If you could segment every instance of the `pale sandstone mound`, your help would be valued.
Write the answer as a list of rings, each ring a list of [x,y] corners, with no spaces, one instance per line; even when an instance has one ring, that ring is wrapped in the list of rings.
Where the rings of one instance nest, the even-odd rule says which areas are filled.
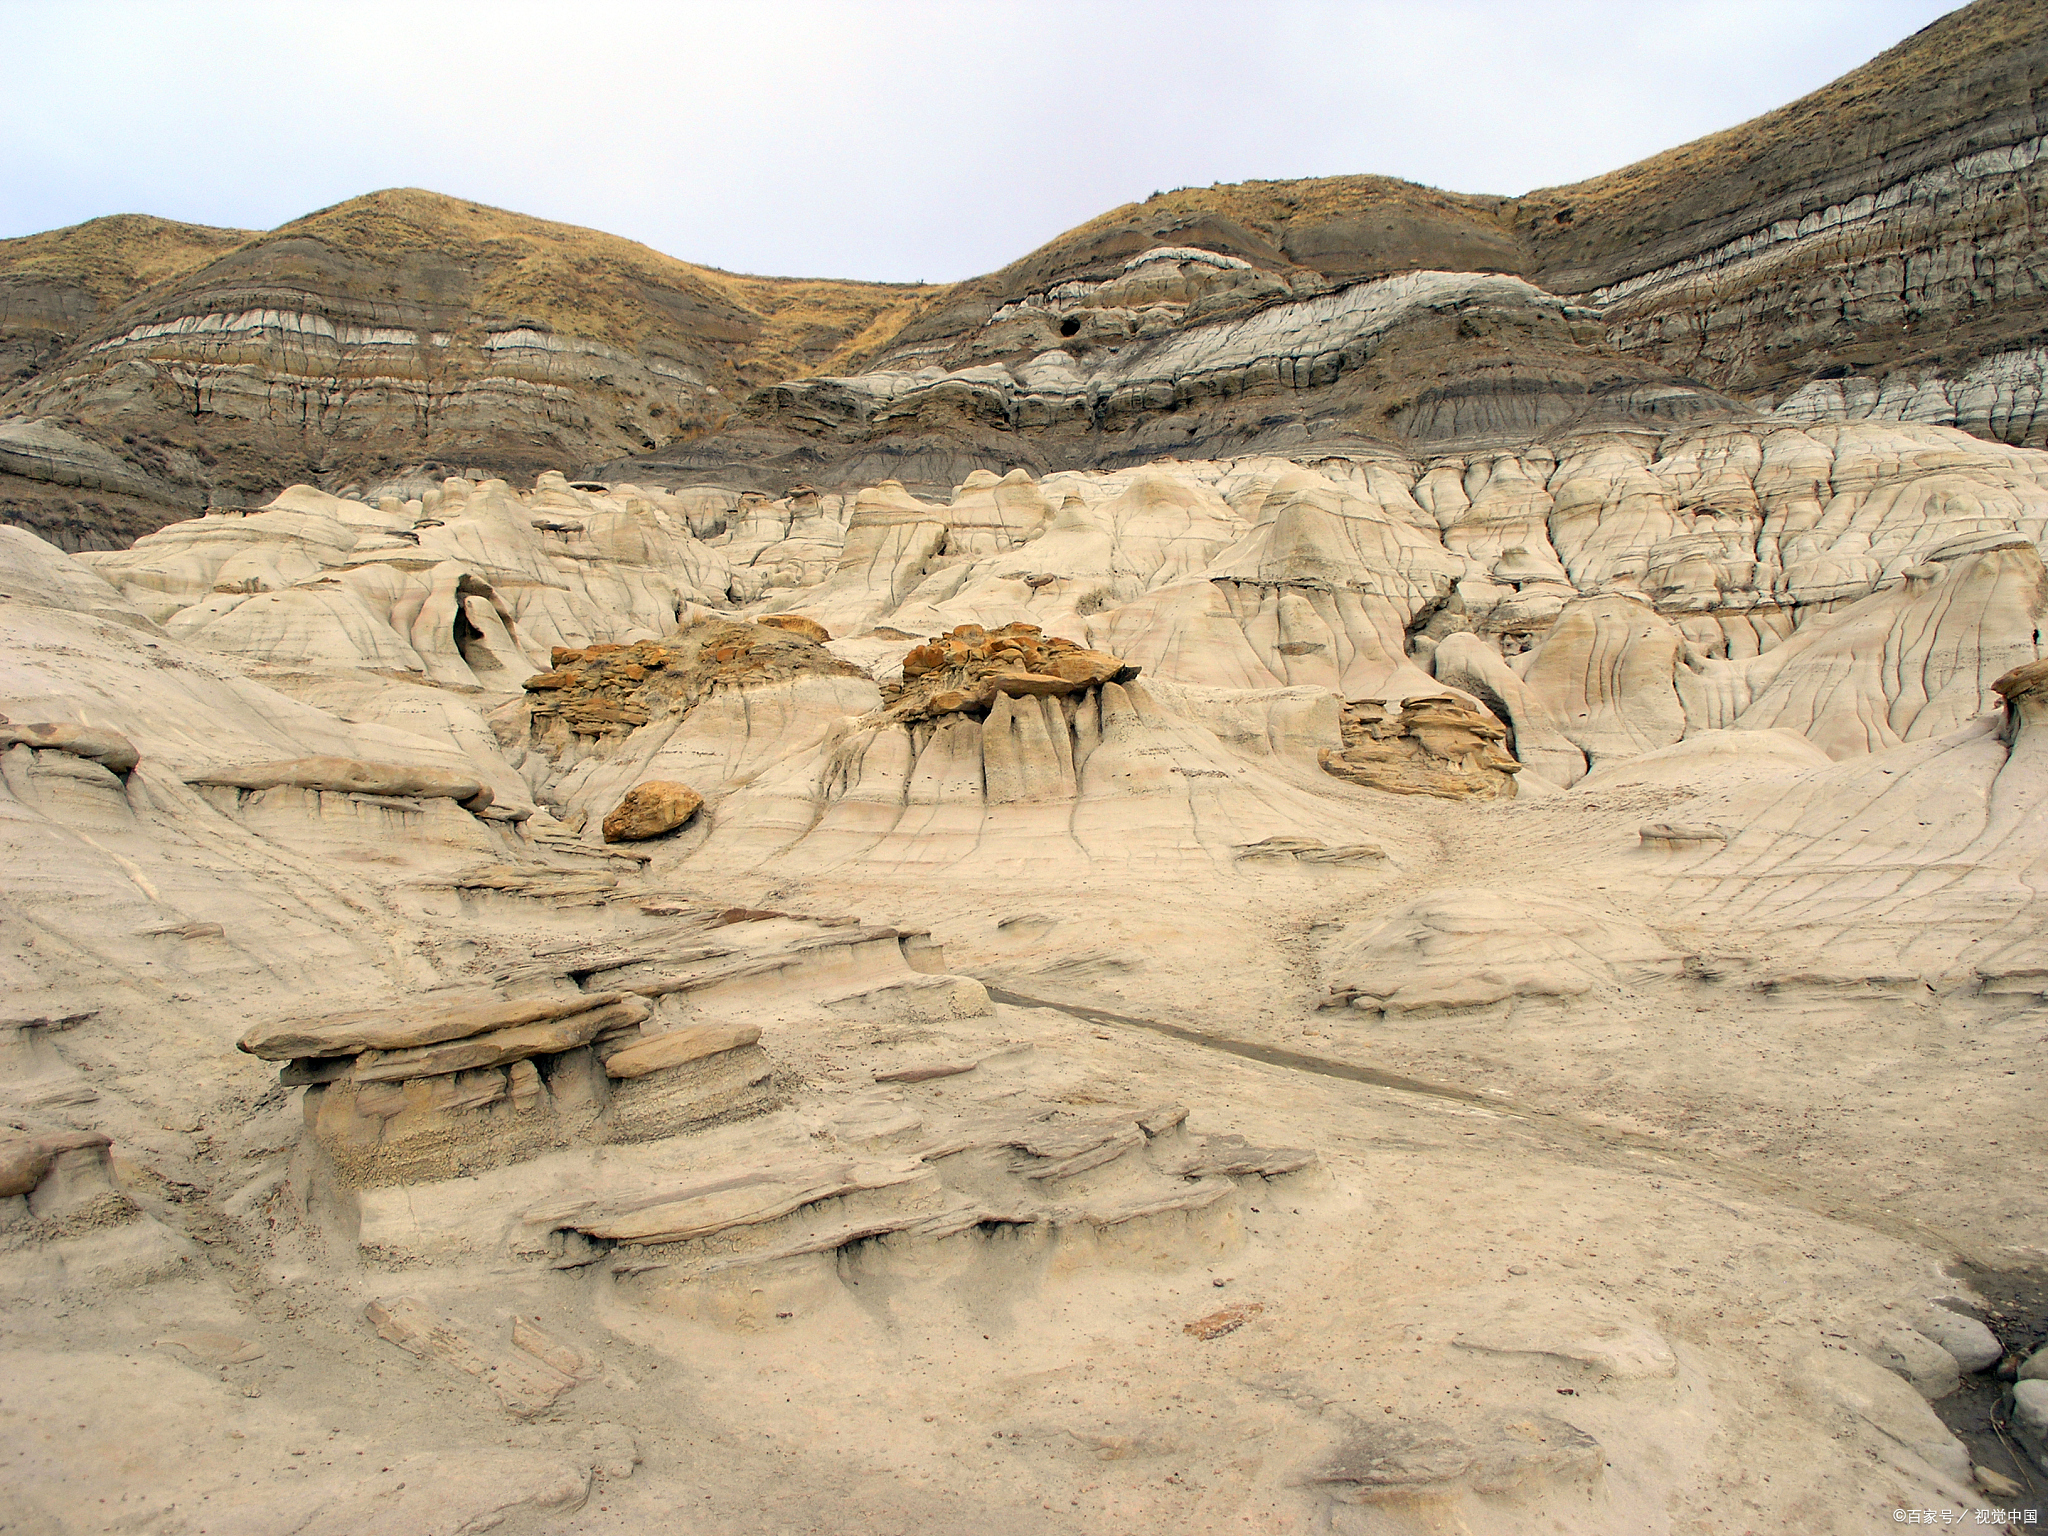
[[[1868,978],[1964,980],[1986,992],[2032,995],[2048,961],[2034,933],[2043,915],[2028,873],[2039,858],[2038,788],[2043,768],[2043,665],[2036,661],[1995,680],[2004,709],[1945,735],[1691,801],[1687,813],[1729,828],[1727,839],[1701,843],[1665,876],[1672,889],[1697,894],[1698,908],[1711,915],[1742,908],[1745,921],[1766,924],[1816,985],[1856,985]]]
[[[701,856],[715,866],[763,855],[792,870],[874,867],[909,870],[977,867],[1046,873],[1098,864],[1195,873],[1237,866],[1237,849],[1280,835],[1345,846],[1380,843],[1385,828],[1355,802],[1323,797],[1269,767],[1237,757],[1211,730],[1163,708],[1140,683],[1107,683],[1064,696],[997,693],[985,717],[963,712],[905,724],[882,714],[843,723],[826,741],[783,757],[774,770],[735,787],[721,805],[719,820]]]
[[[376,507],[299,486],[254,513],[214,513],[150,536],[128,550],[95,556],[101,570],[137,605],[189,642],[255,660],[303,668],[361,668],[417,674],[436,683],[510,690],[556,646],[627,641],[667,632],[691,605],[725,605],[735,579],[724,557],[695,538],[686,506],[624,486],[613,496],[572,491],[556,474],[521,497],[500,481],[449,480],[410,502],[387,497]]]
[[[1391,1014],[1461,1010],[1528,998],[1571,999],[1626,980],[1676,974],[1684,955],[1637,921],[1580,902],[1475,889],[1443,892],[1408,905],[1391,917],[1358,926],[1331,941],[1324,958],[1333,1002]]]

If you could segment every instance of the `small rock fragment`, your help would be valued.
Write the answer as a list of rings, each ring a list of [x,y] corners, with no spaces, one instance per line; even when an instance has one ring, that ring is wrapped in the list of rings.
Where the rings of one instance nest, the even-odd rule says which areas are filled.
[[[634,1469],[642,1460],[630,1432],[622,1425],[607,1422],[593,1425],[590,1432],[591,1450],[591,1468],[594,1474],[612,1480],[621,1480],[631,1477]]]
[[[878,1083],[916,1083],[960,1075],[975,1070],[978,1064],[973,1060],[930,1063],[875,1072],[872,1079]]]
[[[832,637],[825,626],[809,618],[795,614],[777,614],[764,616],[755,621],[762,625],[780,629],[796,634],[820,644],[828,642]]]
[[[1187,1324],[1183,1328],[1184,1333],[1204,1341],[1213,1340],[1234,1331],[1265,1310],[1263,1304],[1255,1302],[1241,1302],[1232,1304]]]

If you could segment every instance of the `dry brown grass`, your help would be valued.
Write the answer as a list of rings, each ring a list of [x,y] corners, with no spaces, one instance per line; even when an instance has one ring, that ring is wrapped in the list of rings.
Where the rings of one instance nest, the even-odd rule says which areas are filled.
[[[880,316],[910,305],[929,290],[910,285],[742,276],[682,261],[631,240],[413,189],[377,192],[296,220],[250,243],[306,236],[359,259],[390,265],[413,259],[464,266],[476,275],[467,300],[473,312],[545,326],[559,333],[635,348],[658,343],[660,332],[683,328],[719,347],[737,369],[807,373],[806,338],[863,331]]]
[[[0,241],[0,276],[21,277],[39,276],[80,287],[92,295],[102,309],[111,308],[154,283],[189,272],[251,238],[249,232],[186,224],[143,215],[114,215],[62,229]]]
[[[1069,231],[1012,266],[1029,266],[1062,247],[1082,243],[1123,226],[1141,222],[1192,221],[1205,216],[1227,219],[1269,239],[1293,222],[1314,223],[1361,215],[1408,215],[1498,229],[1505,198],[1454,193],[1383,176],[1353,175],[1285,181],[1259,181],[1161,192],[1141,203],[1125,204]]]
[[[1585,182],[1532,191],[1519,200],[1524,229],[1534,228],[1548,268],[1572,261],[1598,261],[1604,253],[1655,237],[1692,220],[1712,217],[1780,195],[1822,172],[1954,127],[2003,104],[2020,105],[2048,86],[2048,7],[2039,0],[1981,0],[1941,18],[1857,69],[1786,106]],[[1569,231],[1556,227],[1555,214],[1568,209]]]
[[[242,254],[276,271],[294,265],[293,242],[311,240],[352,259],[387,271],[396,287],[441,268],[467,274],[461,305],[473,314],[541,326],[569,335],[635,348],[660,345],[663,331],[714,344],[741,372],[782,377],[813,372],[854,338],[873,330],[935,290],[926,286],[744,276],[684,262],[627,239],[414,189],[376,192],[305,216],[269,232],[219,230],[139,216],[119,216],[0,243],[0,275],[34,273],[87,288],[105,311],[162,282],[192,277],[220,257]]]

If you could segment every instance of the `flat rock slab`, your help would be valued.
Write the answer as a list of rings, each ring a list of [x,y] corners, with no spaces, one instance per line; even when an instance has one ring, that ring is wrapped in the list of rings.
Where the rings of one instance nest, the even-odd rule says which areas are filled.
[[[402,1297],[389,1300],[373,1300],[364,1313],[379,1336],[421,1359],[481,1379],[491,1387],[508,1411],[523,1419],[543,1411],[577,1383],[574,1377],[520,1346],[516,1329],[514,1349],[499,1351],[482,1344],[414,1298]]]
[[[177,1347],[196,1361],[213,1366],[246,1363],[262,1357],[266,1353],[262,1347],[240,1336],[208,1331],[194,1331],[168,1335],[155,1341],[158,1347]]]
[[[946,1078],[974,1071],[979,1064],[976,1060],[930,1063],[874,1072],[872,1076],[875,1083],[915,1083]]]
[[[471,810],[480,810],[490,805],[493,791],[478,778],[451,770],[418,765],[384,763],[337,756],[318,756],[270,761],[208,770],[189,776],[187,783],[255,791],[283,787],[321,791],[455,799]]]
[[[354,1076],[358,1083],[394,1082],[502,1065],[540,1055],[558,1054],[584,1046],[608,1029],[629,1027],[646,1019],[652,1009],[639,998],[627,997],[601,1007],[543,1022],[527,1024],[439,1044],[388,1052],[365,1052],[357,1058]]]
[[[1182,1331],[1188,1335],[1204,1341],[1216,1339],[1234,1331],[1265,1310],[1264,1304],[1256,1302],[1241,1302],[1230,1305],[1185,1324]]]
[[[761,1035],[758,1026],[705,1025],[674,1029],[659,1035],[630,1039],[604,1057],[605,1071],[613,1079],[630,1079],[757,1043]]]
[[[60,751],[99,763],[114,773],[127,774],[139,764],[140,754],[127,737],[116,731],[67,723],[13,723],[0,716],[0,749],[20,744],[39,749]]]
[[[1342,1503],[1371,1503],[1464,1487],[1483,1494],[1507,1493],[1539,1481],[1590,1483],[1599,1475],[1604,1457],[1599,1443],[1573,1425],[1543,1413],[1502,1418],[1466,1431],[1433,1421],[1372,1423],[1368,1418],[1308,1479]]]
[[[295,1018],[259,1025],[246,1032],[238,1043],[239,1050],[270,1060],[355,1056],[366,1051],[392,1051],[431,1045],[566,1017],[618,1002],[625,995],[617,991],[552,997],[506,999],[477,995],[442,1006],[403,1005],[310,1018]]]

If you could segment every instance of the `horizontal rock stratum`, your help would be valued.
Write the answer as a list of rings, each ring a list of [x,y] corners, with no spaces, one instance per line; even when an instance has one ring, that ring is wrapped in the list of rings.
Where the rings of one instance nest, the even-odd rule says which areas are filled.
[[[2048,28],[2033,0],[1977,0],[1825,88],[1766,116],[1587,182],[1510,197],[1466,196],[1370,175],[1182,189],[1108,212],[990,275],[941,288],[733,277],[608,236],[416,190],[378,191],[266,232],[215,230],[126,215],[0,244],[0,352],[13,362],[0,413],[0,515],[70,548],[110,548],[208,505],[249,505],[294,480],[404,499],[451,472],[521,479],[554,465],[618,483],[848,491],[886,471],[928,496],[980,469],[1043,472],[1173,458],[1377,449],[1452,450],[1569,428],[1741,419],[1885,419],[1951,425],[2010,444],[2043,443],[2042,256],[2027,212],[2042,195],[2044,123],[2035,90],[2048,59]]]

